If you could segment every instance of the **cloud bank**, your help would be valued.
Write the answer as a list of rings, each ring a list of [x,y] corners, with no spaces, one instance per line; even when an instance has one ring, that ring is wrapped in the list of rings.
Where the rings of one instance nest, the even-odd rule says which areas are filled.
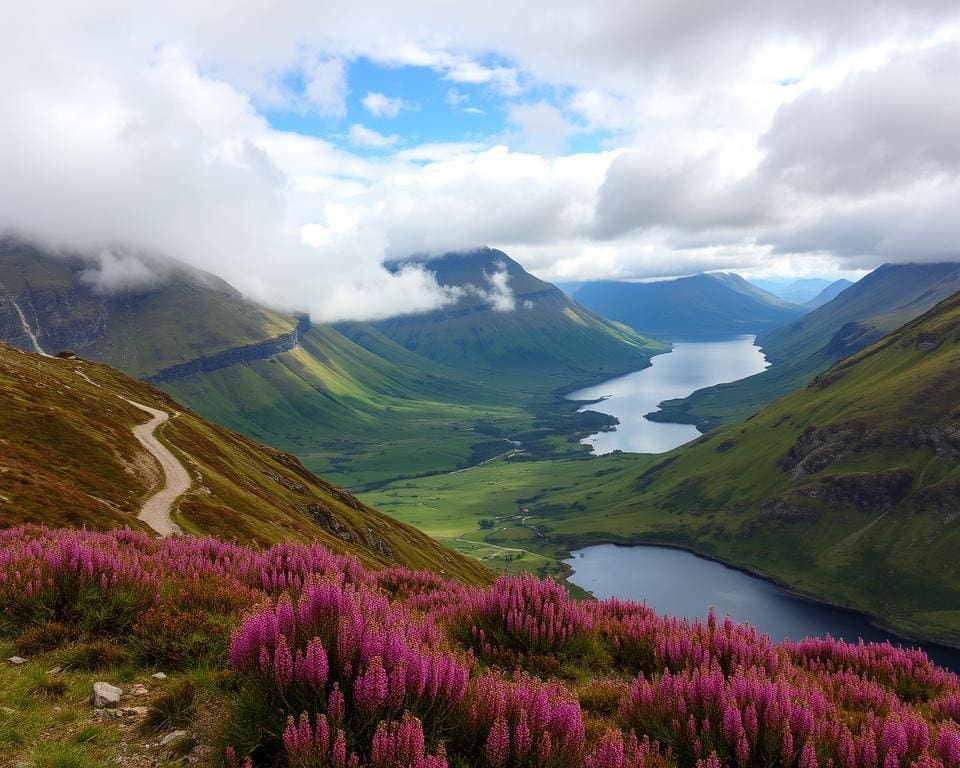
[[[279,9],[221,2],[152,4],[99,0],[91,4],[37,3],[0,10],[0,85],[5,113],[0,125],[0,230],[103,256],[87,278],[100,287],[144,284],[153,273],[116,253],[162,253],[215,273],[257,299],[288,309],[307,310],[318,320],[371,318],[432,309],[456,299],[424,269],[384,270],[383,259],[494,244],[546,279],[641,278],[717,269],[796,274],[866,269],[887,261],[960,259],[960,156],[955,145],[960,122],[960,14],[955,3],[900,1],[712,3],[609,2],[590,10],[576,2],[489,3],[478,9],[437,2],[332,4],[292,2]],[[503,130],[452,142],[347,120],[349,99],[357,99],[368,118],[398,122],[418,106],[399,91],[351,90],[350,65],[361,57],[388,68],[425,67],[443,82],[449,110],[481,112],[460,89],[477,85],[498,96]],[[334,127],[325,135],[276,126],[274,115],[321,117]]]

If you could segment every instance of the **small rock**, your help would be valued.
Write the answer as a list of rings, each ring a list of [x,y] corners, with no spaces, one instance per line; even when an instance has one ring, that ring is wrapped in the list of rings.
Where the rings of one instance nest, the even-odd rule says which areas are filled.
[[[96,720],[113,720],[121,718],[123,715],[121,711],[116,709],[96,709],[91,716]]]
[[[3,706],[4,707],[0,707],[0,712],[7,715],[11,715],[16,714],[16,710],[9,707]]]
[[[22,665],[27,663],[27,659],[19,656],[13,656],[7,659],[11,664],[16,665]]]
[[[140,696],[145,695],[149,693],[149,689],[142,685],[134,685],[131,690],[131,694],[135,696]]]
[[[160,742],[160,746],[166,746],[172,742],[178,739],[187,735],[187,732],[183,730],[175,730],[163,737]]]
[[[55,666],[46,673],[50,675],[55,675],[60,674],[63,670],[64,669],[60,666]]]
[[[123,715],[133,717],[145,717],[149,711],[149,707],[139,706],[129,707],[120,709],[120,711]]]
[[[168,677],[165,673],[161,672],[157,672],[152,675],[152,678],[160,680],[164,680]]]
[[[94,683],[90,701],[94,708],[114,707],[121,700],[123,690],[103,681]]]

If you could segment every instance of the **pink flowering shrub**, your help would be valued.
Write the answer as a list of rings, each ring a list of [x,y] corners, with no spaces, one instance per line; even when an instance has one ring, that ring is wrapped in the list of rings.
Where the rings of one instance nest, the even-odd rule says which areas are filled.
[[[489,658],[504,650],[533,655],[553,654],[563,658],[587,654],[596,643],[593,615],[582,603],[570,600],[566,588],[551,580],[540,580],[528,575],[518,577],[500,577],[490,589],[475,592],[469,602],[464,603],[465,622],[474,646],[481,655]]]
[[[156,539],[127,531],[98,533],[27,527],[0,531],[0,632],[43,654],[59,644],[102,639],[123,656],[170,667],[228,663],[232,713],[223,726],[221,763],[237,768],[706,768],[960,768],[960,678],[932,663],[922,652],[883,644],[845,643],[829,637],[777,644],[750,627],[709,614],[703,622],[662,617],[643,604],[616,600],[589,602],[572,601],[561,585],[529,576],[500,578],[488,588],[467,587],[433,575],[397,568],[374,572],[318,546],[288,544],[261,551],[208,539]]]

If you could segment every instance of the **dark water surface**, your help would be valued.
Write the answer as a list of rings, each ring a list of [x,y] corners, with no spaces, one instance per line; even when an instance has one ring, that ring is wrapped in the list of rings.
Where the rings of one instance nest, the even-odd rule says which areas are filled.
[[[721,340],[676,342],[671,352],[654,357],[648,368],[576,391],[567,397],[574,400],[604,400],[580,408],[616,416],[620,422],[614,431],[604,432],[589,436],[583,442],[591,445],[597,455],[617,450],[639,453],[662,453],[699,437],[700,433],[693,425],[654,422],[645,418],[645,414],[655,411],[663,400],[685,397],[702,388],[716,384],[734,381],[760,372],[768,366],[764,355],[754,343],[755,337],[751,335],[740,335]]]
[[[692,619],[705,617],[712,605],[719,617],[729,614],[735,621],[748,622],[776,641],[827,635],[853,642],[861,638],[867,642],[889,640],[895,644],[919,645],[939,664],[960,672],[960,651],[942,646],[912,643],[900,640],[876,627],[864,615],[807,600],[788,593],[766,580],[678,549],[645,545],[623,546],[606,544],[588,547],[574,552],[566,562],[574,571],[569,581],[601,598],[615,597],[643,601],[660,613]]]

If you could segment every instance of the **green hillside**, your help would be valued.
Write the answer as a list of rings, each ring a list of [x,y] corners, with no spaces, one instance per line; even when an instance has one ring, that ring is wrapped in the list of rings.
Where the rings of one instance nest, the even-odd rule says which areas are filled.
[[[384,334],[406,348],[427,358],[461,370],[527,379],[539,390],[564,387],[645,367],[651,355],[667,347],[643,337],[631,329],[600,316],[576,302],[556,287],[531,275],[503,252],[489,248],[465,253],[454,253],[435,258],[414,260],[434,272],[440,285],[457,287],[465,292],[454,305],[433,313],[394,318],[376,324]],[[499,308],[491,298],[494,288],[490,277],[499,273],[506,273],[505,292],[510,298],[510,309]]]
[[[682,546],[770,576],[795,591],[863,610],[892,628],[921,637],[960,642],[960,440],[960,300],[959,293],[872,346],[839,363],[803,387],[744,422],[718,430],[689,445],[658,456],[613,455],[583,462],[499,463],[473,471],[468,481],[462,476],[398,483],[363,498],[392,515],[416,524],[440,538],[454,539],[465,552],[464,539],[498,547],[524,549],[556,561],[571,549],[593,541],[656,542]],[[478,525],[484,517],[497,520],[491,528]]]
[[[734,274],[701,274],[680,279],[643,283],[604,281],[585,283],[573,289],[573,295],[576,300],[599,313],[630,326],[640,332],[657,338],[672,339],[688,336],[707,336],[746,333],[759,333],[795,319],[806,312],[806,308],[786,301],[763,290]]]
[[[960,265],[953,263],[884,265],[845,290],[832,300],[796,321],[760,336],[758,342],[773,365],[765,371],[737,382],[705,388],[681,400],[667,401],[656,415],[650,415],[656,420],[696,424],[703,431],[749,416],[763,406],[803,385],[812,377],[844,357],[866,347],[902,324],[916,317],[960,289]]]
[[[306,330],[294,319],[250,302],[217,278],[155,257],[149,263],[163,278],[154,284],[109,295],[98,294],[83,279],[86,263],[78,256],[64,257],[9,239],[0,246],[0,339],[26,350],[33,346],[16,309],[46,352],[72,349],[85,358],[106,362],[138,377],[147,377],[206,418],[298,455],[312,471],[355,489],[395,478],[458,470],[521,449],[529,456],[586,455],[575,437],[593,430],[608,417],[577,413],[575,405],[557,397],[557,393],[646,366],[651,355],[666,348],[591,314],[512,262],[510,284],[518,299],[513,311],[485,312],[482,297],[467,293],[457,309],[465,315],[449,320],[415,318],[436,343],[410,350],[368,323],[319,324]],[[443,279],[485,283],[484,273],[494,271],[507,257],[487,251],[459,258],[457,273],[448,259],[430,260]]]
[[[0,344],[0,497],[0,528],[30,523],[104,530],[126,527],[148,530],[136,517],[142,501],[154,491],[161,478],[158,465],[134,438],[131,428],[147,420],[143,412],[120,398],[126,398],[172,414],[159,435],[191,473],[192,487],[178,500],[172,517],[185,532],[262,545],[285,541],[318,542],[334,551],[355,555],[374,568],[397,564],[446,572],[468,582],[485,581],[484,568],[438,545],[423,534],[369,508],[349,494],[309,473],[295,457],[205,421],[157,389],[104,365],[79,360],[43,357]]]

